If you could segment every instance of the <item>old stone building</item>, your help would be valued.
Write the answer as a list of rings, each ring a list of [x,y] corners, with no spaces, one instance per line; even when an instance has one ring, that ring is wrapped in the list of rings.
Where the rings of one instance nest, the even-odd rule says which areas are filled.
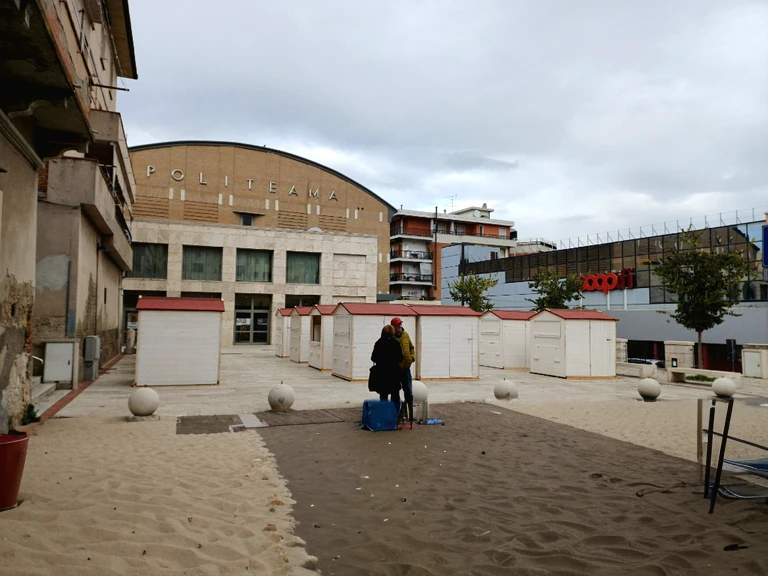
[[[32,351],[38,215],[37,210],[38,172],[43,169],[45,159],[56,157],[66,151],[86,152],[93,142],[96,119],[91,114],[94,103],[103,99],[114,99],[114,92],[97,87],[106,79],[93,68],[93,61],[135,77],[127,2],[120,0],[58,2],[54,0],[37,0],[33,2],[0,2],[0,166],[0,430],[7,427],[8,419],[17,420],[31,399],[30,364]]]
[[[243,144],[210,142],[174,142],[135,147],[130,150],[136,177],[133,235],[134,266],[123,282],[126,328],[135,327],[135,305],[140,295],[209,296],[224,300],[222,343],[272,343],[274,314],[279,307],[348,301],[375,301],[377,293],[388,292],[389,221],[395,209],[364,186],[330,168],[286,152]]]
[[[132,263],[130,228],[135,183],[121,116],[116,110],[118,78],[137,78],[127,2],[74,2],[56,3],[61,19],[84,24],[65,31],[66,42],[79,58],[75,62],[76,73],[90,82],[87,114],[91,133],[85,149],[63,151],[61,156],[48,159],[39,179],[36,260],[36,295],[33,316],[33,348],[35,356],[45,359],[47,345],[64,343],[72,355],[71,370],[65,367],[47,375],[48,380],[77,383],[83,380],[83,337],[90,335],[100,336],[102,365],[119,354],[121,310],[120,286],[123,272],[130,270]],[[35,364],[36,372],[45,374],[45,367]]]

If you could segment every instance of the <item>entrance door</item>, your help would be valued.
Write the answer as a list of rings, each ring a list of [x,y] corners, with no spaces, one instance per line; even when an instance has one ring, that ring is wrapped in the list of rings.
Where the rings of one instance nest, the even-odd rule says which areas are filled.
[[[235,315],[235,344],[244,343],[251,343],[252,325],[252,312],[242,312],[238,311]]]
[[[254,311],[252,325],[253,327],[251,343],[264,344],[268,343],[269,331],[269,311]]]
[[[247,294],[235,294],[235,311],[234,344],[259,344],[264,345],[270,343],[270,319],[271,295]]]

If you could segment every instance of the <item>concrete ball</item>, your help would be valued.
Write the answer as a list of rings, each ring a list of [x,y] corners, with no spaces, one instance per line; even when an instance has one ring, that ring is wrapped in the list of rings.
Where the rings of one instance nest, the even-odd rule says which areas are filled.
[[[151,416],[159,408],[159,396],[157,392],[150,388],[144,387],[138,387],[130,396],[128,402],[128,407],[131,413],[135,416]]]
[[[293,390],[289,385],[282,384],[269,391],[268,395],[268,402],[272,410],[278,412],[288,412],[295,401],[295,394]]]
[[[736,390],[736,386],[734,382],[730,379],[721,377],[715,380],[712,385],[713,392],[719,397],[724,398],[728,398],[732,397]]]
[[[428,390],[425,384],[415,379],[412,383],[412,391],[414,404],[422,404],[427,400],[428,396]]]
[[[661,386],[655,379],[649,378],[644,378],[638,385],[637,390],[644,401],[655,401],[661,393]]]
[[[494,388],[494,395],[496,399],[503,400],[512,400],[518,398],[518,391],[514,383],[508,381],[504,381],[497,384]]]

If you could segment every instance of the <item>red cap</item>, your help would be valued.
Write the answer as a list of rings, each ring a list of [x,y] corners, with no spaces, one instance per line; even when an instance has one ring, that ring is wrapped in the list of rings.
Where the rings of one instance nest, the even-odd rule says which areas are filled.
[[[396,317],[391,320],[391,325],[396,326],[398,326],[402,324],[402,320],[398,317]]]

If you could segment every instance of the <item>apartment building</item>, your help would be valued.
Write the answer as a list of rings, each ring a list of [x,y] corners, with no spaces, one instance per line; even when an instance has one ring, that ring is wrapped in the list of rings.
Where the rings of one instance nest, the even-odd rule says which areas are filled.
[[[88,98],[83,101],[91,133],[83,147],[64,149],[61,155],[47,159],[39,177],[38,185],[35,306],[33,313],[33,352],[36,357],[45,358],[47,345],[66,344],[58,349],[72,352],[71,375],[48,373],[49,379],[78,383],[84,379],[83,338],[91,334],[101,337],[100,360],[102,364],[118,355],[120,346],[121,299],[120,288],[123,273],[131,269],[133,259],[130,229],[135,191],[134,177],[121,117],[117,110],[118,78],[137,79],[137,74],[128,3],[121,0],[94,2],[87,0],[68,0],[54,4],[64,31],[63,35],[74,70]],[[38,374],[45,367],[35,364]]]
[[[541,241],[519,243],[513,221],[491,218],[493,209],[484,204],[480,207],[471,207],[447,213],[400,210],[393,216],[390,228],[390,252],[389,257],[390,279],[390,298],[441,300],[443,288],[441,280],[441,250],[447,246],[487,246],[492,258],[505,258],[517,252],[552,250],[555,244]]]
[[[31,364],[36,291],[47,279],[36,280],[37,223],[44,220],[38,216],[38,173],[44,170],[46,160],[68,151],[86,152],[94,141],[95,119],[91,114],[94,100],[102,89],[95,85],[105,82],[90,73],[86,59],[90,60],[92,53],[85,49],[88,37],[100,34],[110,38],[105,48],[107,54],[118,54],[121,73],[135,76],[127,2],[115,0],[96,2],[36,0],[0,3],[0,161],[0,327],[0,430],[7,426],[8,419],[17,420],[31,399]],[[83,209],[82,203],[69,208],[74,211]],[[62,244],[70,240],[68,235],[57,240]]]

